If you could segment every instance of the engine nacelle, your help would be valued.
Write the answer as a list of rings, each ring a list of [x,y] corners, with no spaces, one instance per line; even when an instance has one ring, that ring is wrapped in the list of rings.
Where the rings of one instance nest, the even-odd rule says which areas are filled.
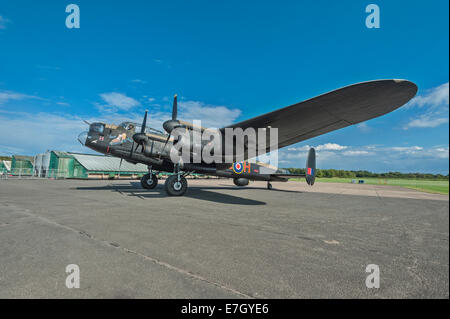
[[[185,134],[176,136],[173,146],[179,151],[183,150],[187,150],[192,152],[194,150],[201,152],[203,147],[206,142],[200,140],[198,144],[193,142],[192,133],[189,134]]]
[[[163,152],[164,148],[165,142],[151,137],[147,137],[145,142],[144,145],[143,153],[148,157],[155,157]]]
[[[234,178],[233,180],[235,185],[238,186],[247,186],[249,183],[249,179],[245,178]]]

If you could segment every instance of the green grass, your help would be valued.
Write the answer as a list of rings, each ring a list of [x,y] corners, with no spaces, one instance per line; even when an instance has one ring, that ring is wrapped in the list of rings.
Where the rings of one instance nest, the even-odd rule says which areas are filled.
[[[353,179],[359,180],[360,179],[364,180],[366,184],[379,185],[390,185],[403,187],[417,190],[431,193],[435,193],[449,195],[449,181],[443,180],[437,180],[415,179],[394,179],[390,178],[386,179],[377,178],[316,178],[317,183],[318,182],[348,183],[350,184]],[[290,179],[293,180],[304,181],[304,179]]]

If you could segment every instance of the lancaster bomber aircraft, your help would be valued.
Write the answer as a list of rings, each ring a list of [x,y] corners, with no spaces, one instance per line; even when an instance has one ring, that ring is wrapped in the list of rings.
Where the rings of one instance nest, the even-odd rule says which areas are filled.
[[[169,196],[182,196],[187,190],[186,174],[197,173],[233,178],[236,185],[245,186],[252,180],[267,181],[268,190],[272,188],[271,181],[287,181],[289,177],[304,176],[309,186],[314,184],[316,171],[315,150],[311,148],[307,157],[305,175],[292,175],[264,164],[247,162],[251,153],[248,149],[248,143],[244,141],[244,154],[238,154],[238,148],[233,144],[231,148],[235,159],[240,155],[241,162],[229,161],[220,161],[192,163],[174,162],[170,155],[172,149],[185,142],[183,138],[174,135],[175,130],[181,128],[192,135],[196,128],[193,124],[177,119],[177,98],[175,94],[171,119],[163,123],[164,132],[146,126],[147,120],[147,110],[142,124],[127,122],[117,125],[98,123],[89,124],[89,131],[80,134],[79,141],[84,145],[103,154],[115,156],[132,163],[142,163],[148,165],[149,173],[142,177],[141,184],[143,188],[152,189],[158,184],[157,171],[175,173],[165,180],[165,189]],[[268,131],[273,128],[278,128],[277,143],[262,144],[265,152],[273,151],[273,145],[277,149],[300,142],[319,135],[368,120],[388,113],[404,105],[417,94],[417,86],[409,80],[379,80],[360,83],[341,88],[305,101],[222,128],[217,131],[224,133],[227,128],[234,129],[238,128]],[[200,150],[208,145],[209,141],[201,141]],[[224,151],[227,147],[226,139],[220,144]],[[256,148],[260,140],[258,135]],[[201,127],[200,131],[206,130]]]

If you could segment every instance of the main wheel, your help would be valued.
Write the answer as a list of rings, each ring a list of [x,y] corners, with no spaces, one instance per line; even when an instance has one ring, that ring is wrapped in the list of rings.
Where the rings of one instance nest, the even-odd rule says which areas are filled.
[[[271,183],[267,183],[267,188],[268,190],[272,190],[272,184]]]
[[[170,175],[165,182],[165,188],[168,195],[173,196],[182,196],[186,191],[188,186],[187,181],[183,176],[180,176],[178,181],[178,176],[176,175]]]
[[[158,179],[156,175],[157,174],[152,174],[148,173],[148,174],[143,175],[141,179],[141,186],[146,189],[152,189],[156,187],[158,183]]]

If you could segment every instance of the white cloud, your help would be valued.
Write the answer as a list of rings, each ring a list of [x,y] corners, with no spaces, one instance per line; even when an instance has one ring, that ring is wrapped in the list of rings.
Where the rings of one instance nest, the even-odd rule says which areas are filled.
[[[419,95],[414,98],[408,103],[408,107],[418,106],[419,107],[430,106],[434,106],[449,105],[449,82],[448,82],[436,87],[429,90],[423,95]]]
[[[200,120],[203,127],[211,127],[218,128],[234,123],[241,114],[241,110],[237,109],[231,109],[227,107],[223,106],[208,105],[202,102],[196,101],[181,101],[178,103],[179,107],[179,119],[191,122],[195,120]]]
[[[415,128],[433,128],[438,126],[449,122],[449,121],[448,117],[439,117],[439,114],[430,113],[428,114],[420,115],[419,117],[410,121],[404,128],[404,129]]]
[[[201,125],[205,127],[218,128],[234,123],[241,114],[240,109],[234,109],[223,106],[211,105],[197,101],[178,101],[178,119],[189,122],[197,120],[201,121]],[[130,110],[125,113],[117,113],[119,108],[93,103],[102,113],[101,118],[96,120],[99,120],[117,124],[126,121],[141,123],[144,115],[144,109],[135,110],[137,109]],[[150,104],[148,108],[148,114],[147,125],[159,130],[163,130],[162,123],[171,118],[172,106],[172,102],[167,98],[165,102],[171,103],[162,107],[158,104]]]
[[[140,105],[140,103],[136,100],[124,94],[116,92],[110,92],[108,93],[104,93],[100,94],[100,96],[107,105],[98,105],[101,109],[105,110],[109,109],[112,111],[118,110],[117,109],[126,111],[132,108]]]
[[[316,148],[317,151],[326,150],[333,150],[337,151],[344,150],[348,148],[348,146],[344,146],[334,143],[325,143],[327,144],[319,145]]]
[[[324,144],[315,146],[305,145],[298,147],[294,147],[288,148],[288,151],[307,151],[312,147],[313,147],[318,151],[339,151],[344,150],[348,148],[348,146],[345,146],[334,143],[328,143]]]
[[[0,15],[0,29],[6,29],[7,24],[11,22],[12,21],[8,19],[3,16]]]
[[[290,151],[307,151],[312,147],[309,145],[303,145],[305,146],[295,147],[291,147],[286,150]]]
[[[0,110],[0,152],[29,154],[31,155],[43,152],[48,149],[68,151],[91,152],[88,148],[82,146],[77,140],[77,136],[82,132],[87,130],[87,125],[83,122],[84,118],[65,114],[39,113],[35,114],[29,113]],[[179,119],[188,121],[201,120],[203,126],[214,127],[221,127],[233,123],[242,112],[237,109],[231,109],[224,106],[209,105],[196,101],[184,101],[179,103]],[[124,121],[142,122],[143,112],[132,111],[125,115],[113,112],[104,113],[98,118],[85,118],[90,122],[100,121],[117,124]],[[107,103],[123,110],[135,106],[137,101],[122,94],[111,94],[105,93],[102,97]],[[148,125],[163,131],[161,123],[171,118],[171,111],[160,112],[149,111]],[[27,96],[10,93],[2,95],[3,100],[24,98]],[[14,128],[12,135],[10,129]]]
[[[234,123],[241,114],[240,109],[234,109],[223,106],[210,105],[197,101],[178,101],[178,119],[189,122],[197,121],[201,121],[201,125],[205,127],[218,128]],[[163,122],[171,118],[172,106],[168,106],[163,109],[156,105],[150,105],[149,110],[147,124],[149,126],[159,130],[163,130],[162,125]],[[138,111],[128,112],[125,114],[119,114],[112,112],[102,114],[102,120],[110,122],[119,123],[123,121],[130,121],[140,123],[142,122],[144,114],[144,109]]]
[[[324,147],[320,150],[317,150],[317,168],[328,168],[354,170],[366,170],[378,172],[396,171],[409,172],[421,172],[448,173],[449,145],[439,145],[428,147],[415,145],[411,146],[396,146],[369,145],[365,146],[349,146],[344,150],[331,150]],[[279,155],[279,161],[283,167],[304,167],[307,155],[307,151],[310,147],[308,144],[300,147],[293,147],[286,149],[281,149]],[[326,143],[325,145],[335,143]]]
[[[356,125],[356,126],[361,132],[366,133],[370,132],[372,130],[371,127],[368,126],[367,123],[363,122]]]
[[[435,157],[445,159],[449,159],[449,146],[443,147],[437,146],[433,148],[432,151]]]
[[[417,146],[410,146],[404,147],[400,146],[402,147],[389,147],[385,149],[401,152],[410,152],[419,151],[423,150],[423,147]]]
[[[4,92],[0,92],[0,105],[5,103],[11,100],[15,100],[34,99],[40,99],[39,97],[28,95],[16,92],[8,91],[2,91]]]
[[[447,82],[437,87],[427,91],[424,95],[417,96],[408,104],[408,108],[416,107],[420,109],[424,109],[423,113],[418,115],[414,118],[410,119],[409,123],[408,123],[402,127],[406,130],[412,128],[433,128],[449,122],[449,83]]]
[[[363,150],[348,150],[350,151],[346,151],[342,153],[345,156],[357,156],[367,155],[371,154],[367,151]]]
[[[87,126],[79,117],[68,115],[59,115],[48,113],[39,113],[35,114],[22,112],[14,112],[0,111],[0,146],[1,152],[20,153],[26,155],[32,155],[37,153],[46,151],[47,149],[69,151],[88,152],[87,148],[82,146],[77,140],[77,136],[83,131],[87,131]]]

